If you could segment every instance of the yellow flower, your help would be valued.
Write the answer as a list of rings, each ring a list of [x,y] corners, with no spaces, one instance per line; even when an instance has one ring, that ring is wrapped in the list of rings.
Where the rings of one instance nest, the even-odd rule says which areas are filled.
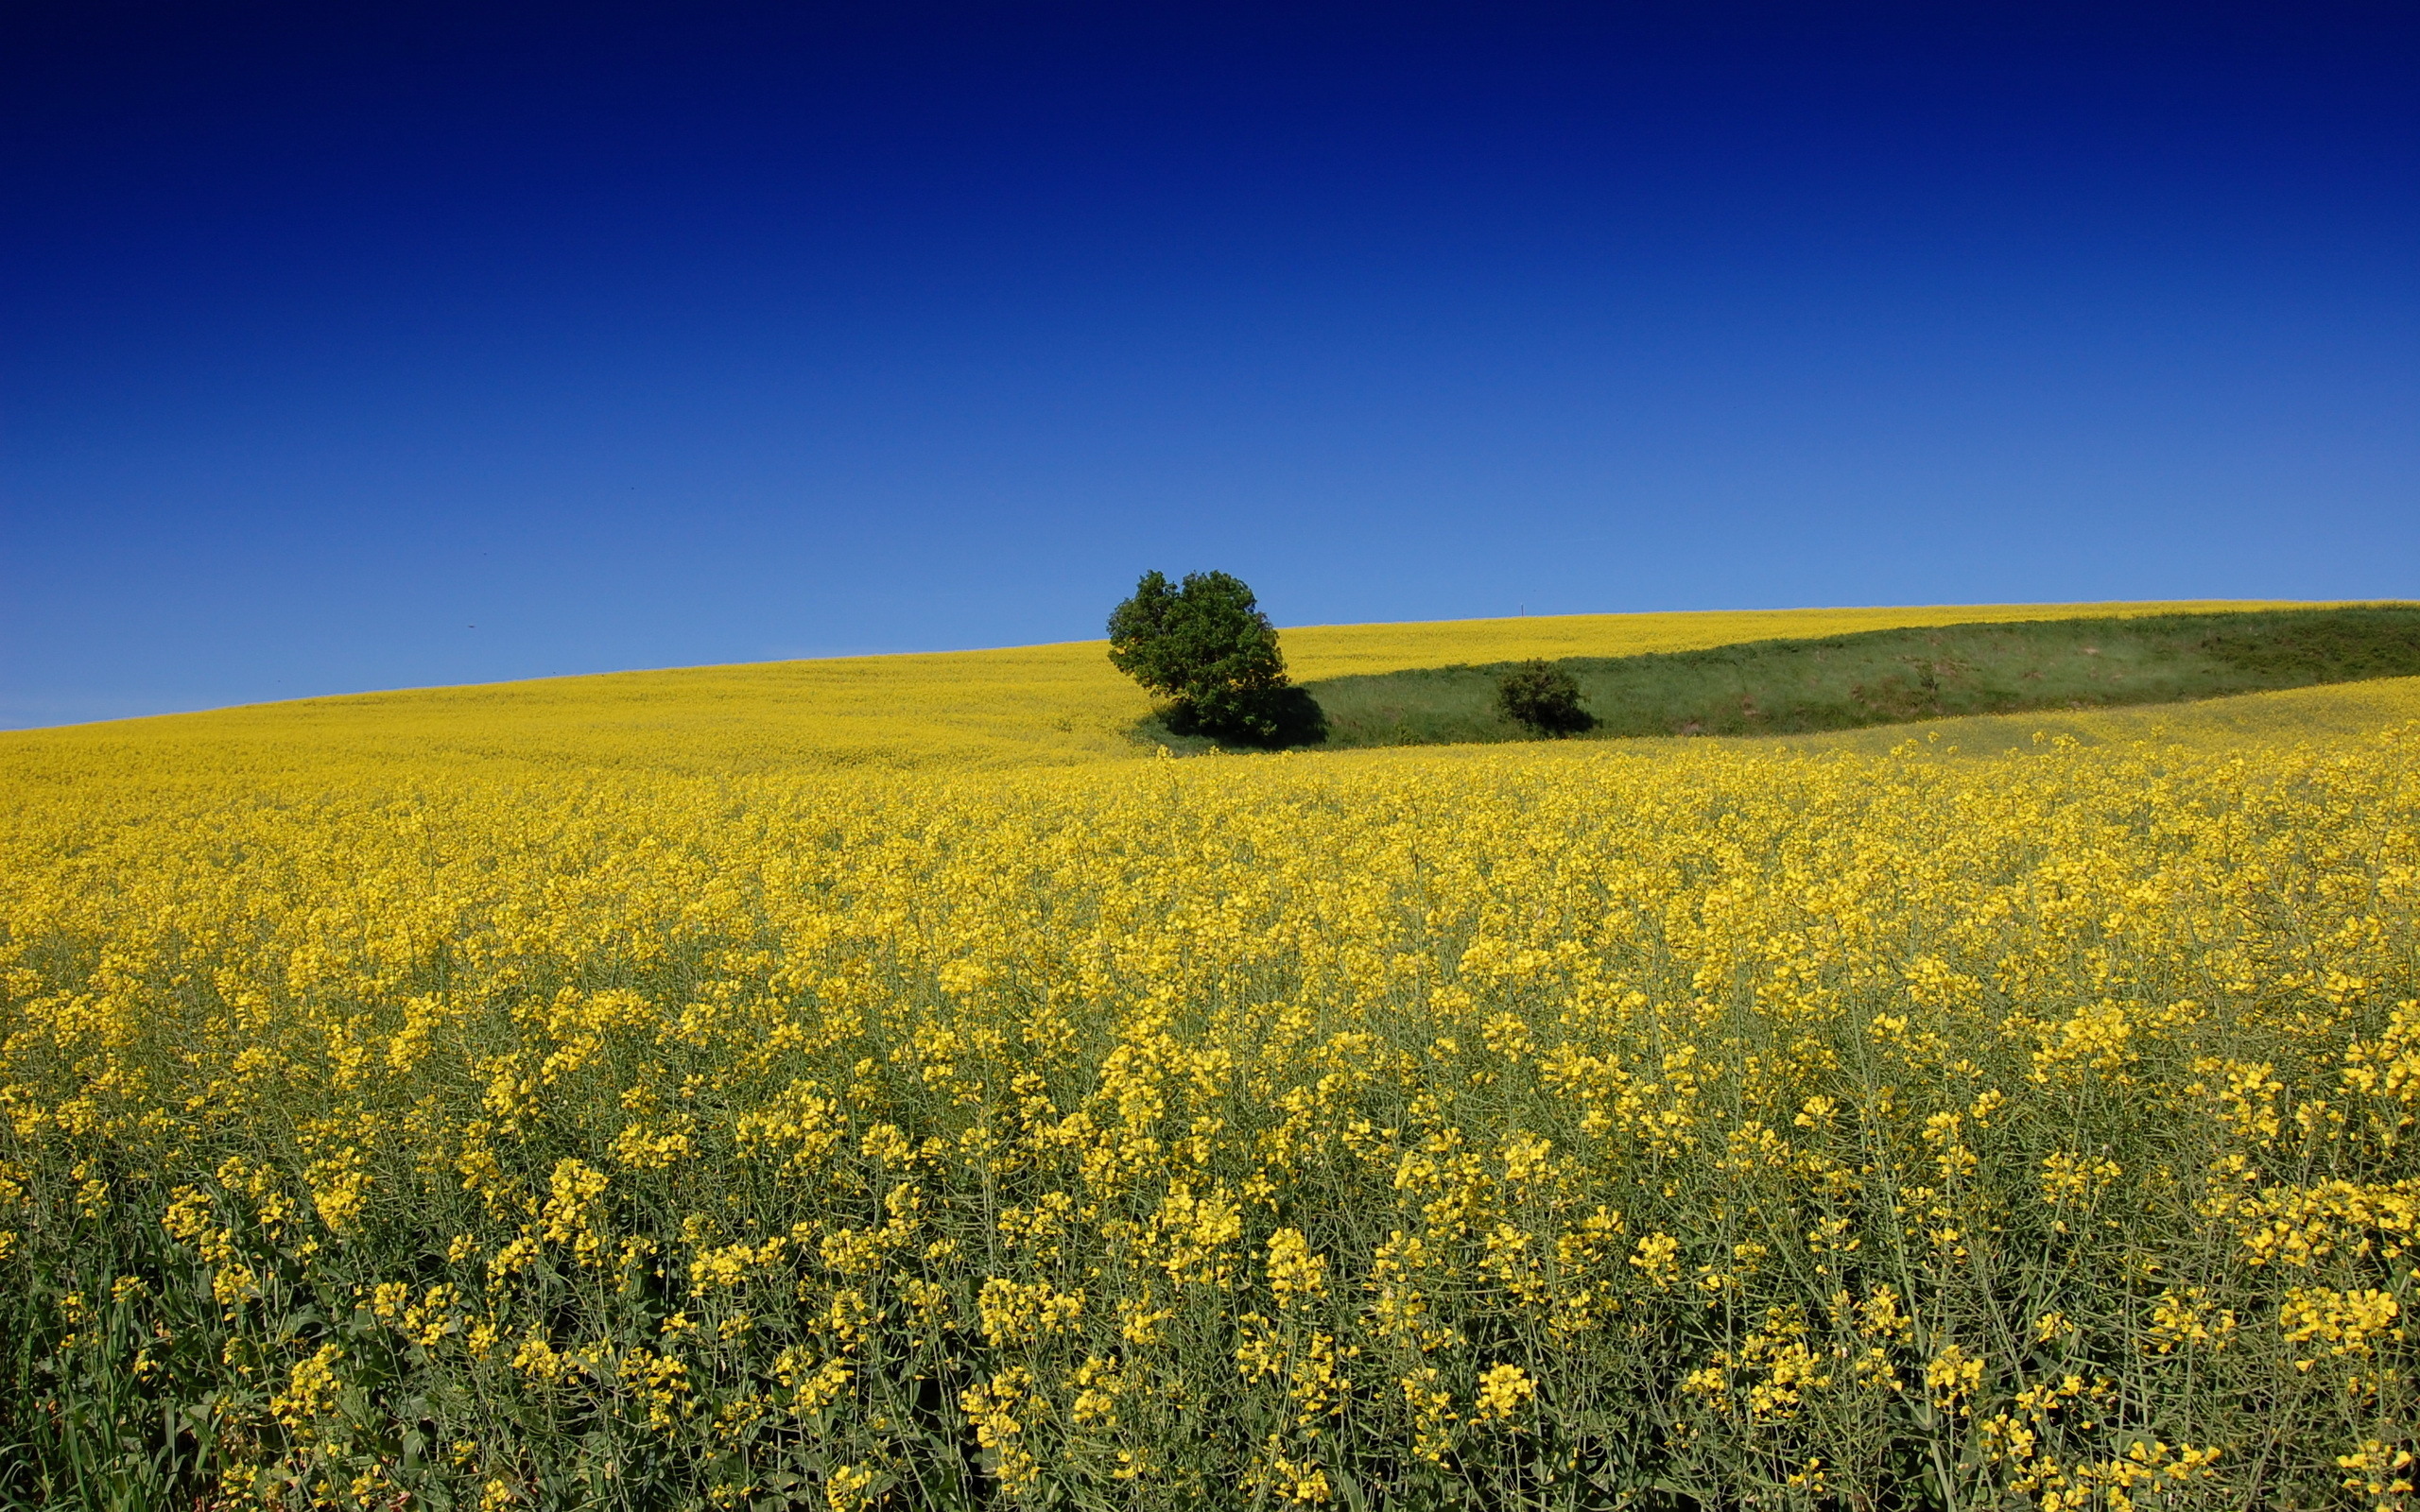
[[[1535,1382],[1519,1367],[1509,1364],[1497,1364],[1480,1374],[1474,1416],[1474,1421],[1509,1421],[1526,1410],[1536,1398]]]

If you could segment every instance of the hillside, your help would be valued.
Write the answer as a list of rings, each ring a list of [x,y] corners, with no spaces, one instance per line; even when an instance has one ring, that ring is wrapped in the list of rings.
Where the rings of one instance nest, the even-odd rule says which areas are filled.
[[[792,662],[625,673],[327,697],[0,735],[0,776],[47,785],[141,781],[175,783],[206,770],[310,779],[406,759],[422,769],[534,771],[599,767],[704,773],[830,768],[993,767],[1124,760],[1150,755],[1129,733],[1150,712],[1149,698],[1109,666],[1099,641],[1006,649]],[[1293,676],[1305,682],[1465,662],[1676,652],[1773,638],[1838,635],[1893,627],[2256,608],[2243,602],[1961,606],[1597,615],[1288,628],[1283,642]]]
[[[2254,692],[2420,675],[2420,607],[2392,604],[2315,609],[2114,616],[1880,629],[1610,658],[1568,656],[1552,663],[1575,680],[1586,716],[1581,735],[1600,739],[1672,734],[1753,736],[1804,734],[1974,714],[2182,703]],[[1323,747],[1494,742],[1534,738],[1496,708],[1496,683],[1519,662],[1452,665],[1322,679],[1305,688],[1324,715]]]
[[[1950,718],[1809,736],[1493,743],[1167,761],[1121,733],[1142,706],[1092,645],[602,678],[318,701],[0,739],[0,1505],[545,1508],[1440,1507],[2008,1506],[2028,1487],[2134,1489],[2126,1505],[2326,1506],[2420,1412],[2412,1121],[2420,1090],[2420,677],[2141,707]],[[1977,619],[1957,610],[1322,628],[1288,636],[1305,677],[1478,656],[1575,655]]]

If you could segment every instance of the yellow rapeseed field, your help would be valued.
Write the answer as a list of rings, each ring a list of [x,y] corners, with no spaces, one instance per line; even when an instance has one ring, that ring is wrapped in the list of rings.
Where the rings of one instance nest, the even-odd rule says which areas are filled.
[[[2420,1297],[2420,680],[1795,743],[1608,742],[1181,760],[1121,755],[1134,713],[1093,645],[339,700],[0,739],[0,1499],[126,1507],[1898,1507],[2408,1506],[2420,1432],[2412,1310]],[[1528,623],[1288,632],[1297,673],[1685,644],[1689,628]],[[1695,627],[1725,639],[1823,628],[1741,616]],[[1872,611],[1858,627],[1977,619],[1947,610]]]
[[[811,767],[921,769],[1073,765],[1142,755],[1127,733],[1150,709],[1147,696],[1110,666],[1099,641],[988,651],[855,658],[554,679],[528,682],[333,697],[0,736],[4,769],[59,783],[261,782],[306,777],[390,782],[403,768],[507,771],[564,767],[727,773]],[[1282,643],[1296,679],[1532,657],[1609,656],[1691,649],[1762,638],[1821,635],[1908,626],[2272,606],[2235,602],[1988,606],[1570,616],[1286,629]]]

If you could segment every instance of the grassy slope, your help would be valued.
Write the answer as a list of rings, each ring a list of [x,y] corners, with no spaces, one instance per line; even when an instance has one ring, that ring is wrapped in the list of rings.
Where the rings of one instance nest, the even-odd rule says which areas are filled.
[[[509,774],[601,766],[715,773],[805,767],[990,767],[1127,759],[1150,754],[1126,733],[1149,710],[1148,698],[1109,666],[1099,641],[1009,649],[651,671],[329,697],[0,735],[0,780],[42,785],[132,781],[173,783],[177,770],[241,770],[263,779],[340,780],[346,772],[396,755]],[[2238,603],[1969,606],[1570,616],[1394,625],[1306,627],[1285,631],[1285,646],[1296,677],[1307,680],[1462,662],[1683,650],[1779,636],[1818,636],[1893,627],[2258,607]]]
[[[1757,641],[1706,649],[1610,659],[1566,658],[1559,662],[1578,680],[1600,739],[1662,734],[1794,734],[1971,713],[2173,702],[2375,677],[2420,675],[2420,607],[2385,606],[2248,613],[2135,616],[1890,629],[1808,639]],[[1329,717],[1329,747],[1483,742],[1530,738],[1495,707],[1500,664],[1450,666],[1327,679],[1309,688]]]
[[[1926,722],[1921,727],[1885,726],[1796,737],[1739,740],[1755,746],[1877,754],[1910,739],[1923,739],[1944,753],[1989,757],[2063,737],[2089,746],[2142,742],[2251,747],[2360,735],[2420,720],[2420,678],[2403,678],[2241,695],[2191,703],[1964,716]],[[1666,737],[1651,744],[1692,745],[1690,737]]]

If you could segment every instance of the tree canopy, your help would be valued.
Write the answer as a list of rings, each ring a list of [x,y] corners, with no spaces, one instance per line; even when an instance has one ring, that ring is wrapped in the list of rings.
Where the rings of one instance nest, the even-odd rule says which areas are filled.
[[[1116,606],[1109,620],[1112,662],[1149,690],[1168,699],[1171,728],[1259,744],[1276,743],[1286,728],[1290,689],[1274,627],[1245,582],[1224,572],[1189,573],[1174,587],[1158,570],[1143,575],[1132,596]]]

